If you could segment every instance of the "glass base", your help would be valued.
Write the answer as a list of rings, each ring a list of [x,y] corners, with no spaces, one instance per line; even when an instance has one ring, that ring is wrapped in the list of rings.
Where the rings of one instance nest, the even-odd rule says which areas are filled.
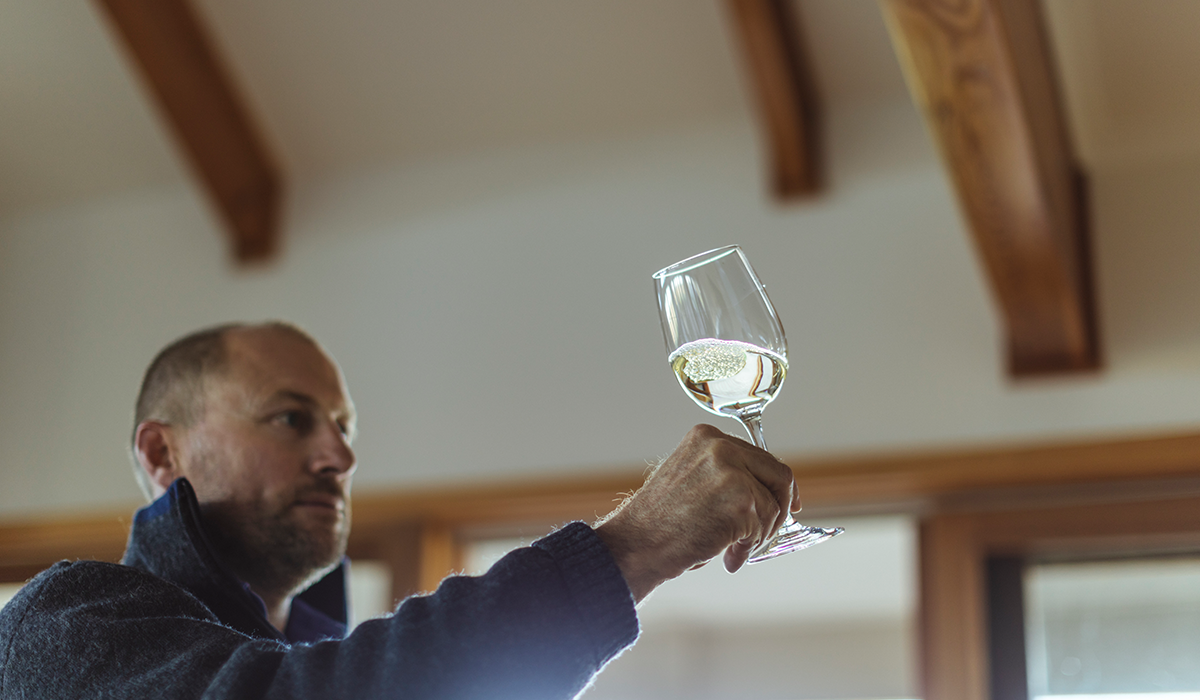
[[[831,528],[823,528],[803,525],[794,521],[789,517],[787,522],[781,527],[774,537],[766,542],[748,558],[747,563],[757,563],[812,546],[844,532],[844,528],[839,527]]]

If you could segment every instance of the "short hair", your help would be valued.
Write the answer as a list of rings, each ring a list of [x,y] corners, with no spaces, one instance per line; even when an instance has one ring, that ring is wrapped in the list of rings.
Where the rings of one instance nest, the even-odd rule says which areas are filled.
[[[280,321],[272,321],[259,324],[227,323],[200,330],[173,341],[157,354],[146,370],[135,406],[131,451],[135,477],[148,501],[153,498],[153,491],[149,476],[138,462],[136,454],[136,438],[138,425],[151,419],[173,426],[189,427],[202,419],[205,407],[205,384],[208,379],[218,376],[227,369],[229,360],[226,337],[230,331],[246,328],[258,328],[278,330],[289,333],[320,347],[310,335],[293,324]]]

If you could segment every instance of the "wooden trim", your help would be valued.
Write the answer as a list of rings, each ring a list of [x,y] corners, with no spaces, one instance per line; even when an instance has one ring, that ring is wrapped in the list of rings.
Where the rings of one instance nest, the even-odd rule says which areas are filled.
[[[421,525],[414,521],[402,521],[370,529],[353,528],[347,549],[347,555],[353,560],[381,560],[388,568],[391,575],[391,594],[393,607],[406,598],[421,591],[420,579]]]
[[[107,561],[119,561],[122,555],[132,519],[132,509],[118,512],[55,519],[47,518],[0,525],[0,567],[44,567],[62,559],[86,558]]]
[[[933,451],[881,456],[841,457],[819,460],[797,460],[792,462],[805,506],[832,507],[919,501],[944,505],[945,501],[965,495],[1038,488],[1082,486],[1086,484],[1107,483],[1128,487],[1142,482],[1200,479],[1200,434],[1179,434],[1118,439],[1092,440],[1064,443],[966,449],[959,451]]]
[[[1002,313],[1007,332],[1010,373],[1017,376],[1095,369],[1100,361],[1087,226],[1085,185],[1070,141],[1038,0],[966,0],[951,3],[934,0],[881,0],[886,20],[913,94],[941,150]]]
[[[642,484],[642,474],[629,471],[609,476],[571,479],[557,478],[514,480],[504,483],[462,487],[390,490],[359,494],[354,496],[354,526],[368,528],[400,518],[424,521],[452,522],[461,526],[499,522],[548,521],[579,519],[596,519],[612,510],[626,493],[634,491]]]
[[[821,189],[823,177],[823,162],[821,150],[821,110],[798,19],[787,0],[727,0],[734,31],[745,58],[745,64],[768,143],[772,167],[772,185],[777,196],[787,198],[815,193]]]
[[[981,646],[986,627],[983,571],[976,563],[976,542],[968,522],[934,518],[922,522],[919,533],[920,579],[920,627],[923,698],[927,700],[987,700],[977,692],[987,687],[986,657]]]
[[[1033,508],[1002,512],[983,512],[966,516],[973,519],[977,542],[990,553],[1054,558],[1085,553],[1095,556],[1114,556],[1151,549],[1165,551],[1189,546],[1200,533],[1200,496],[1190,495],[1177,498],[1122,501],[1052,508]]]
[[[1154,500],[1114,501],[1108,503],[1018,510],[934,515],[922,521],[920,536],[921,566],[922,674],[925,700],[988,700],[988,648],[986,622],[987,593],[984,573],[988,557],[997,556],[1043,559],[1086,556],[1099,557],[1200,550],[1200,496]]]
[[[1138,489],[1152,496],[1163,488],[1200,490],[1200,433],[1024,446],[1002,446],[955,451],[791,460],[807,512],[864,509],[923,513],[952,508],[978,508],[980,500],[1039,489],[1057,503],[1084,496],[1103,499],[1115,489],[1127,496]],[[433,524],[460,532],[495,524],[560,523],[576,519],[593,520],[609,512],[627,494],[640,487],[644,471],[631,469],[597,477],[530,479],[497,484],[368,492],[355,495],[350,554],[385,559],[402,579],[400,591],[413,592],[426,578],[418,569],[418,540],[425,542],[424,528]],[[94,515],[0,521],[0,571],[3,567],[48,566],[57,560],[85,557],[118,561],[123,551],[135,505]],[[461,567],[461,548],[458,554],[441,555],[441,573]]]
[[[231,235],[236,259],[243,262],[269,259],[278,246],[282,189],[282,178],[277,165],[201,21],[187,0],[97,0],[118,32],[191,163],[223,217]]]
[[[973,494],[1102,483],[1126,487],[1140,483],[1200,479],[1200,432],[1111,439],[921,451],[821,458],[795,458],[786,460],[793,468],[807,509],[834,509],[877,506],[911,508],[942,507],[955,498]],[[548,478],[469,487],[381,491],[355,496],[355,528],[400,518],[431,519],[464,525],[542,520],[596,519],[613,509],[624,495],[638,489],[645,474],[630,469],[607,476],[575,479]]]
[[[420,537],[418,590],[425,592],[433,592],[446,576],[461,571],[463,558],[462,553],[462,545],[457,536],[457,531],[452,525],[441,523],[427,523],[421,530]]]
[[[25,565],[10,565],[0,566],[0,583],[6,584],[17,583],[23,583],[31,579],[39,573],[48,568],[49,564],[27,564]]]

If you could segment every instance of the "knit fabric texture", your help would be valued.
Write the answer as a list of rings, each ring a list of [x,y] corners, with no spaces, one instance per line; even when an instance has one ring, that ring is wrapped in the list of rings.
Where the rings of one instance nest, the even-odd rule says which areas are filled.
[[[300,596],[308,612],[321,616],[319,641],[292,642],[266,621],[260,603],[223,566],[204,534],[198,505],[189,483],[181,479],[160,499],[137,513],[123,564],[89,561],[61,562],[31,580],[0,613],[0,699],[71,698],[212,698],[316,700],[320,698],[466,700],[557,700],[575,697],[602,667],[636,640],[638,627],[632,596],[605,545],[588,526],[577,522],[504,557],[482,577],[451,576],[431,595],[406,599],[390,616],[365,621],[344,639],[331,638],[346,620],[345,571],[342,567]]]

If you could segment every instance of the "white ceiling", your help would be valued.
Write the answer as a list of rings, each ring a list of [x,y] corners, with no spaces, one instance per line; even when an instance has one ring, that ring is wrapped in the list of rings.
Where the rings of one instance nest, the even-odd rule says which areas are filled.
[[[682,0],[614,0],[564,3],[551,0],[416,2],[281,0],[199,0],[198,5],[210,22],[270,132],[275,135],[290,170],[303,174],[536,141],[603,137],[670,128],[682,122],[737,113],[741,103],[720,18],[713,4]]]
[[[151,109],[92,2],[31,2],[27,0],[0,0],[0,213],[59,205],[179,178],[183,171]]]
[[[293,179],[417,159],[520,146],[533,142],[593,140],[669,131],[697,123],[748,118],[736,56],[720,2],[618,0],[567,4],[550,0],[411,2],[284,0],[196,0],[235,79]],[[53,206],[186,177],[186,170],[96,3],[0,0],[0,167],[0,213]],[[812,0],[802,4],[821,88],[833,101],[904,96],[903,84],[874,0]]]
[[[1093,169],[1192,160],[1200,156],[1200,2],[1192,0],[1045,0],[1046,13],[1058,58],[1068,110],[1082,160]]]
[[[292,178],[546,141],[596,139],[676,129],[696,122],[747,117],[737,59],[719,0],[612,0],[577,4],[540,0],[421,2],[282,0],[195,0],[203,18]],[[187,172],[95,2],[0,2],[0,214],[53,206],[187,177]],[[1092,167],[1193,158],[1200,153],[1200,4],[1190,0],[1045,0],[1073,126],[1083,160]],[[875,0],[800,0],[798,4],[821,90],[833,102],[902,98],[904,87]]]
[[[747,118],[737,56],[718,0],[612,0],[577,4],[542,0],[420,2],[282,0],[197,0],[196,5],[292,179],[413,160],[549,141],[598,139],[676,129],[696,122]],[[187,172],[95,2],[0,2],[0,213],[52,206],[182,178]],[[1046,0],[1047,14],[1059,55],[1073,127],[1084,161],[1094,167],[1200,156],[1200,41],[1200,4],[1190,0]],[[802,0],[798,3],[821,91],[832,102],[904,98],[903,83],[874,0]]]

